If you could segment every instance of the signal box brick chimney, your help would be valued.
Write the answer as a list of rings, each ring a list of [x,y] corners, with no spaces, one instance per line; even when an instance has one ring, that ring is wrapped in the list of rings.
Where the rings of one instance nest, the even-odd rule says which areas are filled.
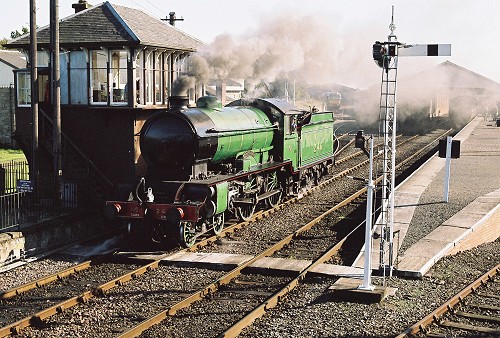
[[[88,1],[84,0],[79,0],[78,3],[73,4],[72,7],[73,8],[75,9],[75,13],[77,13],[84,10],[92,7],[92,5],[86,2]]]

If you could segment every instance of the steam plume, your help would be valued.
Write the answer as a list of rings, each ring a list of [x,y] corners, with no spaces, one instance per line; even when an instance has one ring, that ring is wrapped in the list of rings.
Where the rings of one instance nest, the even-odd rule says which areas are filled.
[[[262,81],[270,82],[285,77],[300,81],[306,80],[310,83],[325,83],[331,81],[336,69],[339,46],[335,44],[335,33],[330,25],[322,19],[311,17],[304,17],[297,14],[288,13],[277,17],[264,18],[258,28],[239,37],[232,36],[227,34],[220,35],[211,43],[202,47],[190,60],[188,77],[196,77],[195,81],[201,82],[211,79],[222,81],[232,78],[244,78],[247,84],[254,85]]]

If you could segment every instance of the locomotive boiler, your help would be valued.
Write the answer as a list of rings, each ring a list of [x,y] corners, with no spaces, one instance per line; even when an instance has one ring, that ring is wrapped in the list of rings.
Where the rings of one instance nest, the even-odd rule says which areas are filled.
[[[288,102],[276,99],[237,100],[223,107],[215,97],[207,96],[199,99],[195,108],[179,106],[157,114],[146,121],[140,133],[140,147],[148,168],[147,176],[140,179],[132,193],[133,198],[127,201],[107,201],[106,214],[111,219],[119,219],[128,223],[140,233],[158,242],[171,237],[177,237],[182,245],[189,247],[194,244],[198,237],[209,231],[220,233],[228,216],[236,216],[242,220],[249,220],[258,206],[275,206],[286,196],[297,194],[303,189],[317,183],[333,164],[335,148],[333,112],[304,111],[296,108]]]

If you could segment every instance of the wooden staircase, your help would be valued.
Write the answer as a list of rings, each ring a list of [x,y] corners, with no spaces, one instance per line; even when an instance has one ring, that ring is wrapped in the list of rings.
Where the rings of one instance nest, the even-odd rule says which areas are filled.
[[[89,157],[85,155],[69,137],[61,132],[61,148],[62,174],[60,182],[61,184],[62,199],[75,198],[77,199],[72,201],[66,201],[76,205],[84,207],[100,207],[113,191],[114,185],[98,167],[93,162]],[[51,171],[55,179],[54,166],[54,162],[56,154],[53,151],[53,121],[44,109],[39,108],[39,137],[40,151],[42,151],[52,159]]]

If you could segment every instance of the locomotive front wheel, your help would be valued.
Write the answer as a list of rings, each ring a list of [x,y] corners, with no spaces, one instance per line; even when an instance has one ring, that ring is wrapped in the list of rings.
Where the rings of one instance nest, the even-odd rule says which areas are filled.
[[[182,223],[180,227],[180,240],[181,244],[185,247],[190,247],[194,245],[196,241],[195,232],[191,229],[191,225],[188,223]]]
[[[215,235],[217,235],[221,233],[223,229],[224,225],[224,213],[217,214],[219,215],[214,216],[214,226],[213,231]]]
[[[238,206],[237,209],[238,216],[240,220],[245,221],[247,221],[252,217],[256,207],[255,204],[248,204],[246,205]]]

